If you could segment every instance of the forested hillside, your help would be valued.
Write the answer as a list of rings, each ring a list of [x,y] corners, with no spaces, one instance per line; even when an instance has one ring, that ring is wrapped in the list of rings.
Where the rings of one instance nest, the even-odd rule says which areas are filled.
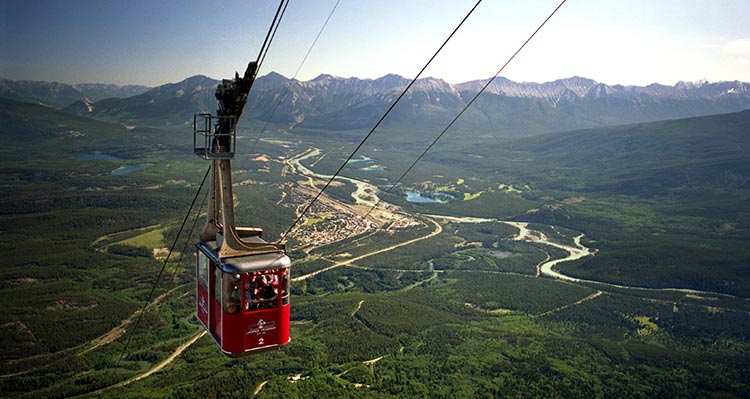
[[[5,138],[0,166],[5,195],[0,199],[1,250],[8,255],[1,268],[0,302],[6,309],[0,317],[0,394],[4,397],[174,397],[340,397],[363,398],[420,397],[750,397],[750,282],[748,278],[749,112],[570,132],[512,140],[481,134],[450,133],[389,195],[385,193],[435,133],[385,129],[342,172],[350,179],[338,181],[288,239],[292,265],[292,342],[283,350],[240,359],[226,358],[196,322],[193,244],[206,212],[197,190],[208,164],[192,154],[190,129],[162,130],[108,123],[41,106],[0,99],[0,134]],[[254,142],[256,131],[242,129],[234,175],[238,224],[263,227],[270,241],[285,231],[320,180],[343,162],[363,132],[297,128],[275,132]],[[362,217],[355,214],[357,183],[374,185],[395,217],[377,229],[347,231]],[[198,199],[182,234],[177,234],[193,197]],[[135,324],[152,287],[154,299]],[[553,277],[545,267],[563,272],[567,279]],[[550,266],[555,259],[572,259],[575,252],[583,257]]]

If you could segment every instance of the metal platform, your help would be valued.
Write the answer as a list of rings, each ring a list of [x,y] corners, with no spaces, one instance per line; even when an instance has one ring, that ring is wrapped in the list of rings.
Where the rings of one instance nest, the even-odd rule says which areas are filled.
[[[193,125],[194,135],[194,154],[198,155],[208,160],[225,159],[233,159],[235,154],[236,138],[236,116],[216,116],[206,113],[194,114],[194,121]],[[220,131],[225,131],[229,133],[217,133]]]

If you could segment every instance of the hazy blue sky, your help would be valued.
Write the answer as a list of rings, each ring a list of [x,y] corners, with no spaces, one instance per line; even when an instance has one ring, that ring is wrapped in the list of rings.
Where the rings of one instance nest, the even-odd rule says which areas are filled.
[[[178,81],[199,73],[215,78],[230,77],[236,69],[242,72],[248,61],[256,56],[278,3],[274,0],[219,1],[177,0],[0,0],[0,78],[70,82],[93,82],[156,85]],[[750,0],[569,0],[556,15],[502,75],[512,80],[541,82],[578,75],[609,84],[673,84],[680,80],[750,80]],[[324,72],[343,77],[376,78],[391,72],[412,78],[469,9],[476,0],[343,0],[298,77],[306,81]],[[490,77],[557,5],[560,0],[484,0],[452,43],[425,74],[455,83]],[[337,0],[292,0],[260,75],[274,70],[290,78]]]

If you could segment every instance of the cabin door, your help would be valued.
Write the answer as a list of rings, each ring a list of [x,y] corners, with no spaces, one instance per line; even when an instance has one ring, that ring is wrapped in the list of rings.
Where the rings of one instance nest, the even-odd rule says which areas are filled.
[[[210,292],[209,288],[210,274],[208,257],[200,251],[197,251],[197,270],[196,275],[197,279],[196,290],[196,315],[205,328],[208,329],[210,325],[209,320]]]
[[[222,318],[221,293],[223,285],[222,277],[223,273],[212,260],[210,263],[211,287],[211,300],[209,316],[210,331],[216,340],[220,342],[222,335]]]

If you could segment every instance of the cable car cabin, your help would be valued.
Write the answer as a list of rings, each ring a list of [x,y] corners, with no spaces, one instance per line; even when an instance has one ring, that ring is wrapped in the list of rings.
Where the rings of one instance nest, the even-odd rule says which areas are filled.
[[[234,358],[280,348],[290,342],[289,266],[291,262],[287,255],[278,252],[246,255],[221,259],[218,255],[219,251],[215,241],[202,241],[197,244],[197,317],[225,354]]]

